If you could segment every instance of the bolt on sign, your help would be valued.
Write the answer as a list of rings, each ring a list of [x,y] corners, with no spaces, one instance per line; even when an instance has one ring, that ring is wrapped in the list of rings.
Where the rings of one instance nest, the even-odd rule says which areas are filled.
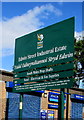
[[[70,18],[61,22],[57,23],[47,27],[36,31],[21,37],[16,39],[15,44],[15,50],[14,69],[14,79],[15,87],[13,88],[14,92],[32,91],[37,90],[48,89],[67,88],[72,87],[73,81],[73,69],[74,51],[74,17]],[[24,85],[17,86],[18,83],[22,84]]]

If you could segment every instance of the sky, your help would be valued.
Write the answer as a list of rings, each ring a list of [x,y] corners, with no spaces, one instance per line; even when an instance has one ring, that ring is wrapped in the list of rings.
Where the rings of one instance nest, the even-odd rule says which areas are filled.
[[[0,69],[5,69],[3,70],[11,71],[13,70],[14,60],[14,53],[15,43],[15,39],[19,37],[37,30],[48,26],[58,22],[62,21],[71,17],[75,17],[75,28],[74,35],[78,38],[81,34],[83,32],[82,25],[82,10],[83,2],[2,2],[2,14],[0,17],[0,31],[1,31],[1,27],[2,29],[2,33],[0,32],[0,38],[1,37],[2,37],[2,41],[0,41],[0,44],[2,44],[2,50],[0,47],[0,53],[1,53],[0,57],[2,61],[2,66],[1,64]]]

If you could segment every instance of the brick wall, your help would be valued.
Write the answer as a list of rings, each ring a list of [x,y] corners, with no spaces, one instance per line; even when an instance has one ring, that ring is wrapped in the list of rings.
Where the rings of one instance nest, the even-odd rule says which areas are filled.
[[[0,120],[4,119],[5,118],[6,106],[6,85],[5,81],[13,81],[13,73],[12,72],[8,72],[3,70],[0,70]]]
[[[84,120],[84,106],[83,108],[83,120]]]
[[[2,75],[2,81],[13,81],[13,77],[6,75]]]
[[[47,97],[45,99],[44,94],[42,94],[41,105],[41,109],[44,110],[49,110],[54,111],[54,118],[58,118],[58,109],[48,109],[48,104],[58,105],[58,103],[49,102],[48,99],[48,92],[53,92],[51,91],[46,91],[48,90],[44,91],[47,93]],[[64,118],[66,118],[66,110],[64,110]],[[55,93],[55,92],[54,91],[54,93]],[[66,104],[65,105],[66,107]]]
[[[0,95],[0,120],[3,118],[5,118],[5,114],[6,106],[6,95],[5,82],[1,81],[0,81],[0,92],[1,90]]]
[[[69,91],[67,91],[67,89],[65,89],[65,91],[67,93],[67,92],[70,93],[70,94],[66,95],[66,98],[68,97],[68,103],[65,104],[65,107],[67,107],[67,109],[64,110],[64,118],[66,118],[66,114],[69,119],[71,118],[71,103],[73,103],[71,102],[70,94],[78,94],[78,95],[84,95],[84,92],[80,90],[73,90],[73,89],[69,89]],[[42,94],[42,99],[41,99],[41,109],[43,109],[43,110],[51,110],[51,111],[54,111],[54,116],[55,118],[58,118],[58,110],[55,109],[48,109],[48,104],[58,105],[58,103],[53,103],[53,102],[50,102],[48,101],[48,92],[52,92],[52,91],[48,91],[46,90],[45,92],[47,93],[47,97],[46,98],[44,97],[44,93]],[[83,119],[84,119],[84,107],[83,107]],[[58,89],[57,91],[60,91],[60,89]],[[68,108],[66,104],[68,104]],[[67,99],[66,99],[67,100]]]

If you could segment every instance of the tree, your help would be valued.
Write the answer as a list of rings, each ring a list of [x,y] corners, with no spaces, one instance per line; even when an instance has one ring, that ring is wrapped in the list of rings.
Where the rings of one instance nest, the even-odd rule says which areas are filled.
[[[78,41],[75,39],[74,49],[75,48],[74,58],[75,56],[74,61],[74,74],[75,72],[74,77],[76,77],[76,76],[79,71],[79,75],[81,78],[82,74],[82,72],[81,72],[83,68],[84,70],[84,37],[83,39]],[[77,69],[77,65],[79,61],[82,65],[82,69],[80,70]]]

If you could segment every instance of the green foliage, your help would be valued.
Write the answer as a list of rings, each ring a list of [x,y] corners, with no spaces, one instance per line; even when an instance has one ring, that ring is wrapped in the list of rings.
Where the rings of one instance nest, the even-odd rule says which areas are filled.
[[[81,41],[75,42],[75,47],[74,45],[75,49],[75,59],[76,61],[80,61],[82,64],[84,68],[84,40],[79,40]]]
[[[76,42],[76,38],[75,41],[74,47],[75,49],[74,58],[75,56],[74,61],[74,76],[76,76],[76,73],[81,71],[77,70],[77,63],[80,62],[81,63],[83,68],[81,69],[84,69],[84,39],[82,40],[80,40]],[[80,75],[81,77],[81,74]]]

